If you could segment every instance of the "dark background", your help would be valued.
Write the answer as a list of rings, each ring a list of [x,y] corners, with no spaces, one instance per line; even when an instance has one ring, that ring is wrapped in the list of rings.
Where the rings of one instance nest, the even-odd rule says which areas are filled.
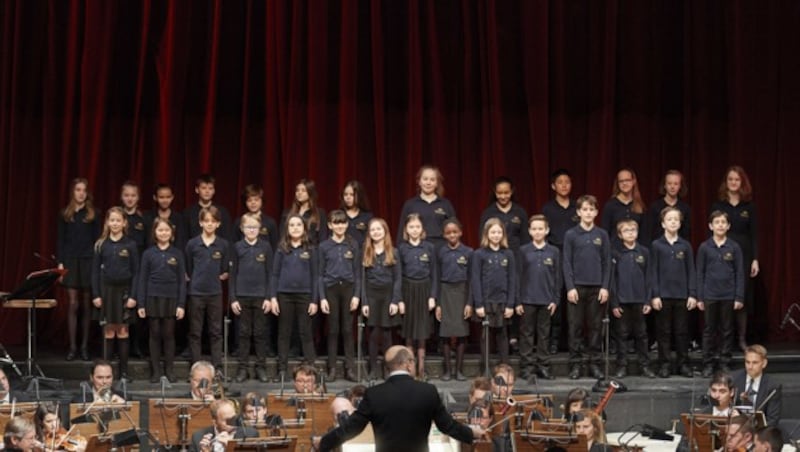
[[[194,200],[194,177],[207,170],[217,176],[217,199],[237,214],[242,211],[238,193],[252,181],[265,186],[265,208],[275,217],[291,201],[295,182],[304,176],[316,180],[322,208],[336,207],[343,184],[353,177],[366,183],[375,213],[395,225],[403,201],[415,193],[414,174],[422,163],[434,163],[443,170],[448,196],[466,227],[465,242],[476,246],[478,221],[496,175],[510,175],[517,183],[516,200],[532,214],[550,197],[548,174],[562,166],[573,173],[573,194],[594,193],[603,202],[609,197],[617,168],[634,167],[647,204],[656,199],[660,176],[669,168],[682,169],[688,181],[694,245],[706,237],[705,217],[728,164],[742,164],[751,176],[759,214],[761,275],[757,281],[756,335],[782,341],[799,336],[777,330],[783,314],[798,294],[798,220],[795,169],[800,161],[800,4],[794,1],[598,1],[472,0],[210,1],[6,0],[0,7],[0,286],[8,291],[30,271],[49,265],[31,255],[54,253],[58,210],[68,202],[67,184],[75,175],[88,177],[97,205],[103,209],[118,202],[120,184],[129,177],[142,183],[143,208],[150,208],[151,187],[160,181],[174,185],[179,209]],[[40,337],[56,344],[65,338],[66,295],[58,290],[59,308],[40,314]],[[0,310],[0,342],[23,343],[25,313]]]

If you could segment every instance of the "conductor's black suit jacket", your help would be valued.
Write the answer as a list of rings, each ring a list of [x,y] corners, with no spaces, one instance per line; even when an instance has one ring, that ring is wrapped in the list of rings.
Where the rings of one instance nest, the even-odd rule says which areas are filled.
[[[368,423],[372,424],[377,452],[409,452],[428,451],[428,437],[432,421],[441,432],[461,442],[471,443],[473,438],[471,429],[465,425],[455,421],[445,408],[435,387],[430,384],[416,381],[408,374],[397,374],[390,377],[383,383],[367,390],[358,408],[343,424],[331,431],[322,438],[320,444],[320,451],[328,451],[359,434]]]

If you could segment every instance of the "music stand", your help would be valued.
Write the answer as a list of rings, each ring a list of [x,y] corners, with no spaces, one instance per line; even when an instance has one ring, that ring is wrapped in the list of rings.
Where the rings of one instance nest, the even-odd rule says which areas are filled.
[[[691,450],[695,450],[699,452],[712,452],[724,444],[729,422],[729,417],[725,416],[715,416],[708,414],[699,414],[681,413],[681,419],[687,435],[687,439]]]
[[[55,389],[62,389],[62,383],[61,379],[48,378],[41,369],[36,359],[37,352],[36,335],[36,318],[37,300],[42,294],[51,289],[54,284],[68,272],[64,269],[53,268],[33,272],[27,275],[25,280],[12,292],[3,296],[4,305],[13,300],[23,300],[28,310],[28,340],[27,375],[23,376],[23,381],[29,381],[27,392],[36,387],[38,398],[38,388],[40,383],[48,384]],[[38,373],[38,376],[34,374],[34,367]],[[30,299],[30,306],[26,304]],[[50,303],[50,307],[55,305]]]

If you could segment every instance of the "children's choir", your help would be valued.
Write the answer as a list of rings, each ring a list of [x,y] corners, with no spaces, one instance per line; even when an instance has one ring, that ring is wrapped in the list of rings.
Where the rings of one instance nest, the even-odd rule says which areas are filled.
[[[138,339],[131,332],[148,335],[154,383],[163,375],[172,381],[177,338],[185,335],[192,362],[202,360],[203,339],[207,337],[213,366],[222,367],[224,294],[228,295],[238,350],[237,381],[253,377],[267,382],[266,360],[275,354],[273,331],[277,324],[278,381],[287,372],[291,345],[298,343],[307,362],[316,359],[315,341],[327,337],[327,379],[356,379],[354,318],[364,318],[370,377],[379,377],[378,353],[400,340],[415,351],[418,377],[426,379],[425,357],[429,339],[437,336],[444,359],[443,379],[465,380],[462,364],[472,322],[482,326],[481,353],[487,359],[494,341],[500,363],[510,362],[510,344],[518,339],[521,376],[550,378],[549,357],[558,351],[562,315],[567,317],[570,379],[585,373],[600,379],[601,321],[609,315],[617,356],[617,378],[626,376],[627,339],[632,339],[643,376],[668,378],[671,374],[692,375],[687,364],[690,311],[702,311],[706,322],[702,335],[705,376],[727,367],[735,336],[744,348],[747,313],[753,306],[750,278],[757,276],[756,215],[749,178],[740,166],[727,169],[708,220],[710,234],[695,253],[689,241],[689,206],[684,200],[687,182],[677,169],[665,172],[659,198],[646,208],[635,171],[626,167],[617,173],[601,214],[597,197],[588,194],[573,200],[570,173],[560,168],[550,177],[554,197],[532,216],[512,198],[516,187],[508,177],[496,178],[489,205],[481,215],[481,244],[475,251],[461,242],[462,228],[451,202],[444,197],[443,176],[437,167],[425,165],[417,173],[417,194],[404,203],[394,243],[386,220],[372,215],[363,184],[349,180],[341,192],[340,205],[328,215],[318,204],[315,182],[304,178],[296,183],[294,199],[277,224],[262,208],[263,188],[248,184],[241,193],[245,213],[233,221],[227,209],[215,202],[215,178],[205,173],[195,180],[197,199],[180,214],[173,208],[173,188],[158,184],[153,195],[155,211],[141,212],[139,185],[127,180],[121,187],[121,205],[102,213],[94,206],[87,179],[75,178],[69,186],[69,201],[58,217],[58,263],[69,271],[63,282],[68,296],[69,359],[89,360],[88,335],[91,318],[103,324],[104,358],[118,354],[121,377],[127,378],[128,355]],[[654,320],[658,357],[650,362],[647,317]],[[340,341],[344,357],[344,374],[336,375]],[[184,317],[188,318],[188,335],[180,334]],[[256,356],[253,373],[250,362],[251,346]]]

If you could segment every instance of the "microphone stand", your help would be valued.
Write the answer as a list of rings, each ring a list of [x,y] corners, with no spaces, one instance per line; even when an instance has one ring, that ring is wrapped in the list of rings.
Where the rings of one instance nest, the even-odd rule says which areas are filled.
[[[592,392],[605,392],[612,381],[609,377],[610,359],[609,349],[610,343],[610,319],[608,309],[609,302],[607,301],[605,304],[604,318],[602,320],[604,340],[604,348],[603,352],[604,364],[604,378],[598,379],[592,388]],[[627,388],[622,382],[613,380],[619,385],[615,391],[616,393],[626,392]]]
[[[481,322],[483,329],[484,342],[485,352],[484,357],[485,375],[488,376],[490,375],[489,359],[490,348],[489,331],[489,320],[485,315]]]
[[[365,322],[360,308],[359,307],[357,318],[357,351],[356,380],[360,383],[362,383],[362,369],[364,370],[363,375],[367,375],[366,369],[364,368],[365,364],[363,357],[363,342],[364,336]]]

